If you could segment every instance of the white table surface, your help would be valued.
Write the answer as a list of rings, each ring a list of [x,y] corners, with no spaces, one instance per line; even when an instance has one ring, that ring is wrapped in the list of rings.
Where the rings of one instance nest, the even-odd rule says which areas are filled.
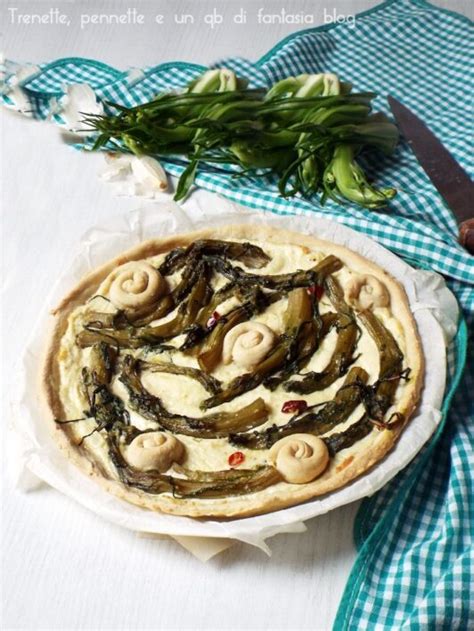
[[[105,522],[49,487],[27,494],[14,490],[8,473],[3,478],[2,530],[3,629],[24,629],[330,629],[355,555],[352,539],[352,528],[357,502],[311,521],[305,534],[276,536],[270,543],[274,555],[269,559],[260,551],[240,543],[204,565],[172,540],[147,540]],[[101,156],[83,155],[61,144],[58,129],[8,112],[2,114],[2,273],[4,428],[10,419],[9,394],[14,378],[13,361],[20,356],[32,322],[59,270],[66,264],[79,236],[94,224],[141,205],[141,200],[113,197],[110,188],[96,178]],[[83,2],[27,2],[2,4],[2,48],[7,58],[35,62],[76,55],[97,58],[121,68],[154,64],[176,58],[206,64],[222,57],[236,55],[257,59],[284,36],[300,27],[289,25],[257,25],[254,18],[260,6],[268,13],[287,12],[313,14],[321,24],[325,12],[333,13],[334,3],[298,1],[183,2]],[[98,26],[80,29],[80,14],[124,12],[128,7],[135,7],[150,19],[145,25]],[[72,18],[70,27],[14,24],[6,7],[16,6],[22,14],[47,12],[53,5]],[[150,18],[159,12],[171,21],[173,13],[191,13],[195,18],[195,25],[159,27]],[[370,0],[337,2],[337,14],[353,14],[377,4]],[[436,2],[472,17],[474,5],[468,0]],[[214,30],[200,21],[215,7],[224,17],[224,23]],[[248,29],[233,26],[230,19],[242,7],[248,11]]]

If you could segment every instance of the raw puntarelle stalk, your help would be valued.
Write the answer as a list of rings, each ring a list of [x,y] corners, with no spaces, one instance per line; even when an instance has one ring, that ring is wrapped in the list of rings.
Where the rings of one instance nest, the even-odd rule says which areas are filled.
[[[398,140],[398,129],[381,114],[373,114],[371,102],[376,95],[372,93],[351,93],[352,85],[329,73],[285,78],[267,89],[247,89],[247,82],[226,69],[209,70],[181,91],[159,94],[150,102],[130,108],[108,102],[110,115],[86,115],[85,122],[99,133],[93,149],[106,148],[116,151],[158,157],[187,157],[188,164],[181,176],[175,194],[175,200],[184,198],[192,186],[199,170],[231,168],[234,177],[277,175],[280,194],[286,198],[299,194],[309,197],[320,193],[322,204],[328,197],[338,202],[348,201],[372,209],[383,207],[397,193],[394,188],[377,189],[369,183],[356,158],[361,151],[375,149],[390,155]]]

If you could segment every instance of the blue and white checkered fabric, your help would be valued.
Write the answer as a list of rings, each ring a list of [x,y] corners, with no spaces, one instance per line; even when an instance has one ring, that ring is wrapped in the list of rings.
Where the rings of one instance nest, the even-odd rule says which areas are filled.
[[[473,473],[474,469],[474,363],[471,349],[467,370],[459,384],[466,331],[463,323],[449,354],[450,389],[444,405],[445,418],[437,435],[411,465],[376,495],[364,502],[356,521],[355,535],[360,551],[341,603],[334,628],[356,630],[431,629],[435,630],[474,629],[474,505]],[[395,95],[426,122],[470,175],[474,173],[472,157],[474,76],[472,23],[466,18],[434,7],[423,0],[391,0],[357,17],[354,25],[347,23],[300,32],[285,39],[255,64],[242,59],[227,59],[218,64],[249,78],[253,87],[266,86],[286,76],[302,73],[330,71],[353,83],[357,91],[373,90],[379,94],[374,108],[387,112],[386,94]],[[381,185],[395,186],[400,192],[386,211],[376,213],[351,205],[341,206],[329,201],[323,209],[316,200],[280,198],[273,178],[231,178],[228,170],[208,167],[197,174],[197,185],[253,208],[288,215],[308,213],[331,218],[370,236],[412,264],[442,273],[459,299],[472,336],[474,329],[474,261],[456,242],[457,227],[455,219],[422,170],[405,142],[401,142],[392,158],[371,157],[366,164],[367,171]],[[39,71],[22,85],[30,101],[32,115],[41,119],[49,116],[51,99],[63,95],[64,84],[86,82],[94,88],[98,98],[131,106],[150,100],[157,92],[182,86],[205,70],[202,66],[184,63],[165,64],[138,72],[122,72],[95,61],[71,58],[39,66]],[[185,162],[161,161],[170,174],[180,175]]]

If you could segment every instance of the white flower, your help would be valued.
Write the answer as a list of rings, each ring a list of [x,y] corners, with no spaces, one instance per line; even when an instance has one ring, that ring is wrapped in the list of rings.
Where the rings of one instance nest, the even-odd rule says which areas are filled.
[[[2,91],[3,102],[5,106],[20,112],[25,113],[29,112],[31,106],[26,91],[22,88],[30,79],[40,71],[39,66],[30,65],[19,67],[16,72],[6,79]]]
[[[65,87],[65,93],[60,99],[58,104],[59,108],[55,116],[56,121],[64,125],[68,130],[76,132],[83,131],[90,132],[83,121],[85,114],[103,114],[103,106],[97,99],[93,89],[87,84],[70,84]]]
[[[160,163],[155,159],[149,156],[138,157],[134,156],[132,159],[131,164],[132,172],[137,182],[147,188],[156,189],[163,191],[167,189],[168,185],[166,174]]]
[[[112,183],[114,187],[114,192],[118,195],[146,197],[144,198],[153,199],[168,188],[168,184],[166,174],[160,163],[155,159],[148,156],[138,157],[130,154],[114,153],[105,153],[106,166],[99,174],[102,180]]]
[[[28,97],[26,93],[22,88],[18,86],[14,86],[6,91],[3,95],[3,102],[5,106],[15,110],[22,113],[27,113],[30,109],[30,103]]]

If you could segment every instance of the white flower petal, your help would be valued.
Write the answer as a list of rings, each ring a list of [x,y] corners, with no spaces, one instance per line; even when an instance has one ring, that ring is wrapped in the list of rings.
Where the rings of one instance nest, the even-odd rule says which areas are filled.
[[[85,130],[85,124],[82,122],[85,114],[103,114],[103,107],[101,103],[97,101],[95,93],[88,84],[71,84],[66,87],[66,94],[60,100],[61,109],[60,116],[67,128],[72,131],[76,131]]]
[[[132,159],[131,166],[133,174],[137,182],[141,184],[147,184],[155,189],[162,191],[166,190],[168,187],[168,183],[165,171],[159,162],[155,159],[149,156],[137,157],[136,156]]]
[[[4,94],[3,102],[5,106],[13,109],[22,113],[26,113],[30,110],[31,106],[28,97],[26,93],[22,88],[18,86],[14,86]]]
[[[99,177],[104,181],[109,182],[113,188],[114,194],[124,196],[135,196],[147,199],[155,199],[163,195],[167,185],[166,174],[158,161],[148,156],[138,157],[128,154],[123,154],[115,152],[106,152],[104,156],[106,165],[99,173]]]
[[[52,97],[49,101],[49,110],[48,119],[52,118],[55,113],[58,112],[60,106],[56,97]]]

